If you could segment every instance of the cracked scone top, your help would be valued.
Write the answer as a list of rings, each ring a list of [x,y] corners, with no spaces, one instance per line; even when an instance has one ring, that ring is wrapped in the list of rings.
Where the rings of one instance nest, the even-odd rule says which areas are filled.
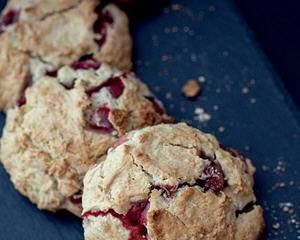
[[[84,179],[83,204],[83,223],[86,240],[140,240],[144,239],[159,240],[175,240],[208,239],[223,240],[227,239],[242,240],[258,240],[264,228],[264,223],[261,206],[255,205],[255,196],[253,192],[253,176],[255,169],[247,158],[232,149],[221,146],[213,135],[206,134],[183,123],[177,124],[162,124],[131,132],[121,138],[115,146],[108,151],[106,160],[88,171]]]
[[[172,120],[165,113],[162,105],[139,79],[132,73],[120,71],[110,67],[106,64],[99,64],[89,59],[85,61],[77,62],[71,66],[62,67],[57,74],[57,78],[46,76],[39,80],[31,87],[27,88],[22,106],[11,109],[7,112],[7,120],[2,135],[0,158],[12,181],[17,189],[26,196],[41,209],[47,209],[53,211],[61,209],[67,209],[80,217],[81,211],[81,200],[82,180],[89,167],[99,162],[109,147],[113,146],[118,137],[133,129],[137,129],[150,125]],[[87,67],[94,67],[86,71]]]
[[[50,1],[34,0],[10,0],[0,16],[0,59],[1,63],[0,68],[0,110],[6,110],[15,105],[18,99],[22,96],[24,89],[34,81],[47,73],[57,69],[63,65],[68,65],[86,55],[93,54],[93,58],[100,62],[105,62],[118,68],[127,70],[131,68],[131,57],[132,41],[129,33],[128,20],[126,14],[119,9],[115,4],[109,4],[103,7],[98,0],[54,0]]]

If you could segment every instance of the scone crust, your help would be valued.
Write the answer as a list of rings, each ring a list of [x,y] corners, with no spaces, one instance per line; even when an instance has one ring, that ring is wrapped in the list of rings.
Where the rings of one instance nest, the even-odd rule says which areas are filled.
[[[126,214],[131,203],[147,198],[149,202],[149,208],[147,212],[147,228],[148,236],[153,240],[164,239],[168,240],[189,239],[236,239],[255,240],[259,238],[264,227],[264,223],[261,208],[255,204],[249,212],[243,210],[246,205],[256,200],[253,190],[253,180],[254,168],[248,158],[247,164],[220,145],[214,136],[206,134],[183,123],[177,124],[162,124],[131,132],[126,137],[127,141],[116,147],[109,150],[106,160],[88,171],[84,179],[83,208],[85,239],[91,240],[100,239],[105,230],[99,222],[102,217],[86,214],[90,212],[104,212],[112,210],[119,214]],[[201,174],[212,159],[220,164],[224,173],[226,182],[223,190],[217,193],[210,191],[204,191],[196,184]],[[175,189],[171,196],[166,196],[165,191],[166,186],[171,186]],[[123,226],[123,234],[129,231]],[[114,239],[129,239],[123,237]],[[93,228],[97,222],[97,228]]]
[[[123,77],[122,72],[103,63],[97,71],[87,70],[75,70],[67,66],[60,69],[57,78],[45,77],[39,80],[31,87],[26,90],[26,104],[20,107],[11,109],[7,112],[7,121],[3,131],[3,136],[1,140],[1,151],[0,156],[3,164],[16,188],[33,202],[37,204],[39,208],[54,211],[65,208],[80,216],[81,211],[80,204],[77,209],[69,202],[69,197],[82,190],[82,183],[84,175],[89,168],[101,160],[108,148],[113,146],[117,139],[128,131],[150,125],[172,120],[166,115],[158,115],[151,102],[146,99],[144,95],[153,96],[146,86],[131,73]],[[104,105],[110,109],[109,119],[114,129],[113,133],[107,134],[101,133],[89,126],[89,114]],[[120,76],[125,87],[122,95],[117,99],[112,98],[105,87],[92,95],[87,94],[87,89],[95,84],[100,84],[106,81],[110,76]],[[73,88],[69,89],[65,87],[70,78],[73,82]],[[118,117],[120,113],[124,116],[123,121],[119,121]]]
[[[0,109],[6,112],[10,108],[14,106],[19,98],[24,94],[24,89],[28,86],[28,82],[32,82],[39,78],[41,74],[46,74],[46,70],[54,70],[59,68],[63,65],[69,65],[83,56],[92,54],[94,59],[100,62],[105,62],[121,69],[130,70],[132,66],[131,58],[132,44],[132,40],[130,36],[128,19],[125,13],[113,4],[108,4],[101,9],[101,12],[107,13],[113,18],[113,22],[109,24],[104,24],[106,34],[104,43],[100,46],[94,41],[98,36],[93,30],[93,26],[97,20],[98,14],[94,11],[101,2],[96,0],[56,0],[52,1],[30,0],[10,0],[1,15],[5,15],[10,10],[19,11],[19,17],[17,22],[6,27],[4,32],[0,36],[0,58],[1,62],[0,73]],[[38,67],[34,62],[39,61]],[[39,71],[39,75],[35,74]]]

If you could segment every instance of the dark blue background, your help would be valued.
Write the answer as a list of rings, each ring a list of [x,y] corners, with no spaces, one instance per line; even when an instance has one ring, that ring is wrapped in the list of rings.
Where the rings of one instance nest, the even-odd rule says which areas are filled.
[[[255,178],[258,201],[263,207],[267,226],[263,239],[298,239],[296,224],[288,224],[289,219],[299,220],[299,190],[300,122],[299,113],[284,85],[298,87],[293,81],[279,78],[277,71],[282,76],[284,71],[273,67],[272,63],[276,66],[274,59],[269,60],[264,51],[271,57],[272,52],[249,18],[249,14],[256,9],[254,5],[246,5],[245,1],[239,1],[239,5],[247,17],[249,23],[254,29],[263,47],[255,40],[255,36],[242,15],[240,9],[233,1],[227,0],[174,0],[155,6],[152,0],[150,6],[138,5],[130,10],[133,19],[132,30],[134,41],[134,57],[135,71],[150,87],[164,103],[169,113],[175,117],[177,121],[184,120],[204,131],[214,133],[223,144],[233,146],[250,157],[257,168]],[[54,214],[38,210],[25,198],[15,191],[5,171],[0,166],[0,213],[0,239],[57,239],[83,239],[80,221],[66,213]],[[206,80],[202,85],[201,95],[193,101],[185,99],[181,92],[181,88],[191,77],[196,79],[200,76],[204,76]],[[195,120],[194,107],[201,107],[213,117],[206,124]],[[279,205],[288,202],[292,203],[294,213],[285,213]],[[294,51],[290,53],[283,53],[286,62],[293,64]],[[286,68],[287,74],[296,76],[299,72],[298,68]],[[290,50],[286,46],[289,42],[277,46],[277,48]],[[175,2],[181,6],[179,11],[172,10]],[[281,223],[278,230],[271,228],[275,223]],[[265,1],[265,6],[272,8],[271,1]],[[249,88],[248,94],[241,93],[243,88]],[[4,123],[4,115],[1,115],[1,127]],[[267,171],[262,170],[263,165],[268,167]],[[219,127],[224,127],[224,132],[219,131]],[[277,187],[280,183],[284,183],[284,187]],[[266,32],[270,29],[266,23]]]

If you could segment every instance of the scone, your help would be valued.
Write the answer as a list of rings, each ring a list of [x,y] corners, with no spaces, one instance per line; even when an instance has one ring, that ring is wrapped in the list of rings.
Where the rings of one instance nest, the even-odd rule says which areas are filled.
[[[241,240],[258,240],[264,228],[264,221],[261,207],[255,204],[256,199],[253,190],[253,176],[255,169],[252,165],[250,160],[233,150],[221,146],[214,136],[206,134],[183,123],[178,124],[162,124],[130,132],[108,151],[106,160],[88,171],[84,179],[83,204],[83,223],[86,240],[140,240],[144,239],[159,240],[188,240],[205,239],[224,240],[228,239]]]
[[[82,180],[87,170],[102,159],[108,148],[112,147],[118,138],[128,131],[163,122],[168,122],[173,120],[166,115],[162,105],[147,88],[133,73],[120,71],[105,64],[100,64],[91,59],[77,61],[70,66],[63,67],[56,73],[50,73],[58,77],[45,76],[39,80],[26,90],[25,97],[19,102],[21,106],[10,109],[7,113],[7,120],[2,135],[0,158],[16,189],[26,196],[41,209],[56,211],[60,209],[67,209],[80,217],[81,211],[81,200]]]
[[[3,11],[0,21],[0,59],[1,63],[0,68],[0,110],[6,110],[15,105],[24,92],[24,89],[46,72],[55,70],[64,65],[68,65],[86,55],[93,54],[93,58],[100,62],[104,62],[122,69],[130,70],[132,64],[131,59],[132,41],[129,33],[128,20],[126,14],[119,9],[115,4],[109,4],[103,7],[98,0],[54,0],[50,1],[34,0],[11,0]]]

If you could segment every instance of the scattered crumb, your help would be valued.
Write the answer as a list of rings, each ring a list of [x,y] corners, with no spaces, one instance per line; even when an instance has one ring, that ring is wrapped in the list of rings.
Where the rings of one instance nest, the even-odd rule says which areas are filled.
[[[181,9],[183,7],[179,4],[173,4],[172,3],[171,8],[173,11],[177,11]]]
[[[256,99],[255,98],[251,98],[250,101],[250,103],[254,104],[255,102],[256,104]]]
[[[198,80],[200,83],[204,83],[206,80],[207,79],[203,76],[199,76],[198,79]]]
[[[183,31],[185,32],[189,32],[189,27],[188,26],[184,26]]]
[[[192,62],[196,62],[197,60],[197,55],[193,53],[191,55],[191,60]]]
[[[216,112],[219,108],[219,106],[218,105],[214,105],[213,108]]]
[[[169,92],[167,92],[165,96],[167,100],[168,99],[172,99],[172,94]]]
[[[171,29],[166,27],[164,30],[164,31],[166,34],[170,33],[171,30],[169,30]]]
[[[167,61],[168,60],[168,56],[167,55],[163,55],[161,59],[163,60],[161,61]]]
[[[215,11],[215,7],[216,6],[213,5],[209,6],[209,10],[210,12],[214,12]]]
[[[279,229],[280,228],[280,224],[278,223],[275,224],[274,223],[272,227],[275,229]]]
[[[250,82],[251,85],[254,85],[255,83],[255,79],[251,79]]]
[[[177,78],[173,78],[172,81],[175,85],[176,84],[178,83],[178,79]]]
[[[137,60],[136,63],[139,67],[140,66],[143,64],[142,61],[143,60]]]
[[[216,93],[220,93],[221,91],[221,89],[220,88],[216,88]]]
[[[251,150],[250,149],[250,146],[247,145],[243,148],[247,151]]]
[[[194,119],[199,121],[201,122],[205,122],[210,120],[211,119],[211,115],[206,113],[205,112],[203,108],[200,108],[196,107],[194,113],[197,115],[194,118]]]
[[[175,33],[179,31],[177,30],[179,30],[177,26],[173,26],[175,27],[172,27],[172,32]]]
[[[190,80],[182,87],[182,91],[186,97],[191,98],[196,97],[199,93],[201,89],[199,85],[196,80],[192,80],[194,79]]]
[[[160,86],[155,86],[154,89],[157,93],[158,92],[160,91]]]
[[[242,92],[243,94],[247,94],[249,91],[250,90],[246,87],[244,87],[243,89],[242,87]]]
[[[270,170],[268,169],[270,168],[265,165],[262,165],[262,170],[266,172],[266,171]]]
[[[225,127],[221,126],[218,128],[219,132],[221,132],[221,133],[225,131]]]
[[[285,183],[284,182],[280,182],[282,183],[279,183],[279,187],[285,187]]]

